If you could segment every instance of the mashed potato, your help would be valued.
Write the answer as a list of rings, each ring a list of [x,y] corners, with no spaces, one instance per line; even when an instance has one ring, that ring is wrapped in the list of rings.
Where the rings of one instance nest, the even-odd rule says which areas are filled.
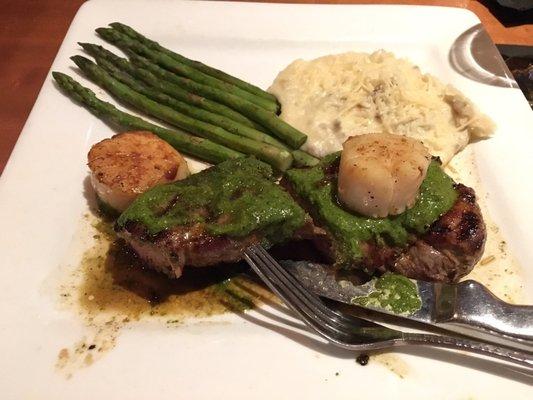
[[[421,73],[418,68],[406,60],[397,58],[392,54],[382,50],[371,54],[351,52],[337,55],[329,55],[311,61],[297,60],[279,73],[269,91],[277,96],[282,106],[281,118],[308,135],[308,139],[303,149],[319,157],[342,149],[342,143],[350,136],[376,132],[399,134],[412,137],[423,142],[432,154],[440,157],[444,165],[473,139],[487,137],[493,133],[494,125],[490,119],[479,112],[473,104],[452,86],[443,84],[431,75]]]

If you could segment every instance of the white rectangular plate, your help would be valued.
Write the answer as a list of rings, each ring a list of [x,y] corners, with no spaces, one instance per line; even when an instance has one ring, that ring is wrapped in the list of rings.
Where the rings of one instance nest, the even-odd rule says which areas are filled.
[[[112,133],[106,125],[61,94],[48,76],[0,182],[0,219],[2,226],[0,244],[0,396],[4,399],[209,399],[213,398],[272,399],[296,398],[313,399],[393,398],[470,399],[531,398],[530,380],[496,366],[457,355],[446,356],[443,352],[407,349],[364,367],[355,364],[354,356],[279,328],[272,329],[234,315],[172,328],[154,323],[135,324],[120,334],[116,347],[94,364],[75,373],[69,380],[55,368],[59,350],[77,342],[84,334],[84,326],[71,311],[58,309],[56,297],[45,290],[46,283],[70,254],[79,254],[91,241],[80,241],[75,232],[88,206],[83,194],[83,182],[87,175],[86,155],[90,145]],[[426,71],[459,88],[499,125],[494,138],[475,145],[475,152],[483,183],[489,192],[489,208],[523,267],[526,292],[533,289],[531,230],[533,223],[531,172],[533,168],[533,122],[531,110],[518,89],[489,86],[463,77],[449,65],[449,51],[457,37],[480,22],[475,15],[462,9],[401,6],[341,6],[145,1],[91,1],[83,5],[74,20],[51,69],[70,73],[86,83],[71,67],[69,56],[80,52],[76,41],[100,42],[92,30],[116,20],[130,24],[161,43],[266,88],[280,70],[295,58],[309,58],[348,50],[369,51],[384,48],[409,59]]]

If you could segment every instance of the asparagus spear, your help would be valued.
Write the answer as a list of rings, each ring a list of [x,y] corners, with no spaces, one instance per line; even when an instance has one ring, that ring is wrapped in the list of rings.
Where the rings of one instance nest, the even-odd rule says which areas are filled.
[[[191,104],[213,113],[221,115],[247,126],[252,127],[258,130],[264,129],[258,124],[230,108],[226,106],[197,95],[186,91],[175,85],[169,84],[162,84],[155,75],[148,75],[145,80],[148,84],[155,87],[159,90],[177,99]],[[78,43],[85,51],[94,57],[98,57],[109,61],[122,70],[135,77],[135,67],[125,59],[116,55],[110,51],[101,46],[89,43]]]
[[[278,101],[275,96],[249,83],[237,78],[217,69],[213,68],[198,61],[191,60],[162,46],[158,43],[144,36],[129,26],[118,22],[115,22],[110,24],[112,28],[126,35],[144,45],[148,47],[159,51],[171,57],[180,62],[205,73],[219,79],[235,85],[242,89],[261,97],[276,102]]]
[[[241,113],[251,119],[269,129],[269,132],[293,148],[297,149],[304,143],[307,137],[302,133],[279,118],[274,114],[263,109],[243,99],[215,88],[195,82],[189,79],[181,77],[166,70],[151,62],[145,58],[132,53],[128,53],[132,62],[140,67],[140,71],[137,72],[139,77],[145,76],[146,72],[143,69],[148,71],[160,78],[173,83],[187,90],[226,105]]]
[[[147,86],[118,68],[107,60],[96,57],[96,62],[114,78],[120,81],[132,89],[157,102],[169,106],[175,110],[191,117],[225,129],[234,134],[273,145],[279,148],[288,149],[285,145],[276,139],[262,132],[236,122],[224,117],[187,104]]]
[[[89,89],[82,86],[68,75],[58,72],[53,72],[52,75],[60,87],[71,98],[79,102],[87,109],[95,115],[108,123],[123,129],[131,129],[151,131],[179,151],[184,153],[209,162],[218,163],[230,159],[245,156],[241,153],[220,145],[209,140],[193,136],[180,130],[170,130],[148,122],[136,116],[124,112],[118,109],[113,105],[97,98],[94,92]]]
[[[300,150],[296,150],[292,152],[294,166],[297,167],[310,167],[314,166],[318,164],[320,160],[319,159],[304,151]]]
[[[107,72],[87,58],[80,56],[74,56],[70,58],[93,80],[121,100],[126,102],[155,117],[187,130],[193,133],[247,154],[253,155],[282,171],[290,167],[293,160],[291,153],[285,150],[277,148],[268,144],[237,136],[219,127],[200,121],[195,120],[168,107],[160,104],[133,90],[110,76]]]
[[[226,118],[178,101],[171,97],[152,88],[145,85],[121,70],[111,63],[96,56],[96,62],[114,78],[120,81],[134,90],[150,98],[155,101],[166,105],[193,118],[224,128],[229,132],[255,140],[269,144],[282,149],[288,149],[286,145],[263,132],[248,127]],[[295,150],[291,152],[293,157],[295,166],[302,167],[314,166],[320,161],[311,155],[300,150]]]
[[[111,28],[96,28],[97,33],[107,41],[124,50],[129,50],[146,57],[164,68],[202,84],[208,85],[227,92],[253,103],[267,111],[274,112],[278,112],[278,104],[270,100],[255,95],[243,90],[232,84],[220,80],[202,72],[183,63],[161,52],[150,48]]]
[[[110,67],[114,66],[116,70],[121,70],[124,74],[137,77],[141,79],[155,90],[169,95],[174,98],[198,107],[236,122],[242,125],[247,125],[251,127],[255,127],[255,130],[264,130],[264,128],[231,109],[223,105],[204,98],[183,90],[178,86],[166,81],[161,80],[149,71],[137,68],[125,59],[116,55],[103,47],[98,45],[87,43],[78,43],[81,47],[96,58],[100,65],[111,73]],[[295,150],[292,152],[295,166],[302,167],[315,166],[320,160],[300,150]],[[265,142],[275,145],[275,142],[280,143],[273,138]],[[157,101],[162,102],[154,97],[151,98]],[[117,75],[115,78],[121,80]],[[285,148],[283,145],[277,147]],[[256,140],[265,141],[258,138]],[[122,82],[128,85],[128,82]]]

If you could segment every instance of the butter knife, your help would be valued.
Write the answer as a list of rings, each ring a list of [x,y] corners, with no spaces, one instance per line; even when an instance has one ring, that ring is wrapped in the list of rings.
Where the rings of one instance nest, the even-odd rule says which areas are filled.
[[[345,280],[338,280],[327,265],[306,262],[281,261],[282,265],[301,281],[303,285],[316,294],[325,298],[391,315],[420,323],[427,324],[452,332],[482,340],[500,344],[533,352],[533,306],[509,304],[499,299],[484,286],[476,281],[469,280],[454,284],[450,284],[410,280],[417,295],[417,307],[392,307],[385,301],[383,305],[379,300],[380,295],[396,296],[401,301],[400,294],[376,288],[376,282],[372,281],[363,285],[357,285]]]

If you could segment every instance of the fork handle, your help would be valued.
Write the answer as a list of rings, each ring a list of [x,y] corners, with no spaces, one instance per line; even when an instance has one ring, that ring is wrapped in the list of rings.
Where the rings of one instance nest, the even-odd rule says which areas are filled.
[[[473,280],[468,280],[455,285],[440,285],[436,288],[436,319],[438,324],[443,327],[482,340],[486,340],[506,345],[519,346],[532,352],[533,346],[533,306],[513,305],[502,301],[495,296],[483,285]]]
[[[533,369],[533,354],[482,342],[449,336],[444,336],[428,334],[412,333],[404,333],[403,338],[403,344],[420,345],[458,350],[469,352],[492,357],[526,368],[530,371]]]

